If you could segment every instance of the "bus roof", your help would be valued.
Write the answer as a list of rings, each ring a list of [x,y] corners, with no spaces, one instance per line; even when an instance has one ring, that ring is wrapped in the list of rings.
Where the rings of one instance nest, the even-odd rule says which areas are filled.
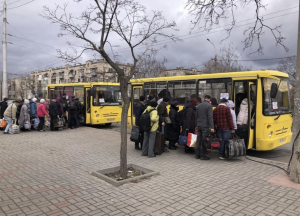
[[[215,73],[205,74],[193,75],[177,76],[165,77],[151,78],[135,79],[131,79],[130,82],[133,83],[140,83],[158,81],[163,81],[182,80],[200,79],[217,78],[227,78],[236,77],[255,76],[263,76],[265,77],[270,76],[289,77],[287,73],[279,72],[280,71],[266,70],[262,70],[258,71],[253,71],[235,72]]]
[[[117,86],[121,85],[119,83],[103,82],[92,82],[88,83],[86,82],[84,83],[70,83],[54,84],[48,84],[47,87],[55,87],[59,86],[57,87],[72,86],[82,86],[89,87],[97,85],[108,85]]]

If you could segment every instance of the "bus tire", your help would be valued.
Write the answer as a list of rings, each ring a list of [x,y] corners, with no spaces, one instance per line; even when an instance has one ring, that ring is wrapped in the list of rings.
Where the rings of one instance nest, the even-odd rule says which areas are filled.
[[[105,123],[105,126],[111,126],[113,124],[111,123]]]

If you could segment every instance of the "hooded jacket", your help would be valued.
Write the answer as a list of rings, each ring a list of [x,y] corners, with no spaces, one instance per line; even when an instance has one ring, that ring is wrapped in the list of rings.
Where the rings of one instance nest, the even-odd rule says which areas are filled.
[[[159,122],[160,126],[164,121],[165,123],[165,117],[168,117],[167,104],[164,102],[162,102],[158,105],[157,110],[159,117]]]
[[[29,103],[30,108],[29,106],[30,112],[30,117],[32,118],[36,118],[37,116],[37,106],[35,102],[31,101]]]
[[[150,106],[148,106],[143,113],[147,112],[146,111],[150,112],[151,110],[155,110],[151,112],[150,115],[151,124],[152,126],[150,132],[154,132],[157,131],[158,127],[159,118],[158,113],[156,109]]]
[[[237,118],[237,124],[240,125],[247,125],[248,123],[248,100],[246,97],[242,102],[240,106],[240,110]]]
[[[54,116],[55,117],[59,115],[58,106],[56,102],[51,101],[50,105],[49,106],[49,112],[50,116]]]
[[[139,119],[142,114],[145,110],[145,105],[140,102],[139,102],[136,107],[135,110],[135,125],[138,126],[139,126]]]
[[[233,109],[235,106],[233,102],[234,101],[228,100],[228,102],[227,107],[230,108],[231,113],[234,127],[235,130],[237,130],[237,123],[236,114],[234,110]]]

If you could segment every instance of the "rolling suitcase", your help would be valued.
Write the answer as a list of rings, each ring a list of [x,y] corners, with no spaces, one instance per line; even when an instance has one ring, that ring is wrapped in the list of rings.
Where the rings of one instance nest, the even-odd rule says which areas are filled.
[[[164,128],[163,126],[162,132],[157,131],[156,136],[155,144],[154,149],[154,154],[159,155],[163,153],[164,151],[165,145],[165,141]]]

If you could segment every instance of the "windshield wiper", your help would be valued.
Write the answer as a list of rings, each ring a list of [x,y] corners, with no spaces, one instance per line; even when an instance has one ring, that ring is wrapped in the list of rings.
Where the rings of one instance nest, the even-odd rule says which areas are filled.
[[[278,120],[282,114],[280,114],[273,120]]]

